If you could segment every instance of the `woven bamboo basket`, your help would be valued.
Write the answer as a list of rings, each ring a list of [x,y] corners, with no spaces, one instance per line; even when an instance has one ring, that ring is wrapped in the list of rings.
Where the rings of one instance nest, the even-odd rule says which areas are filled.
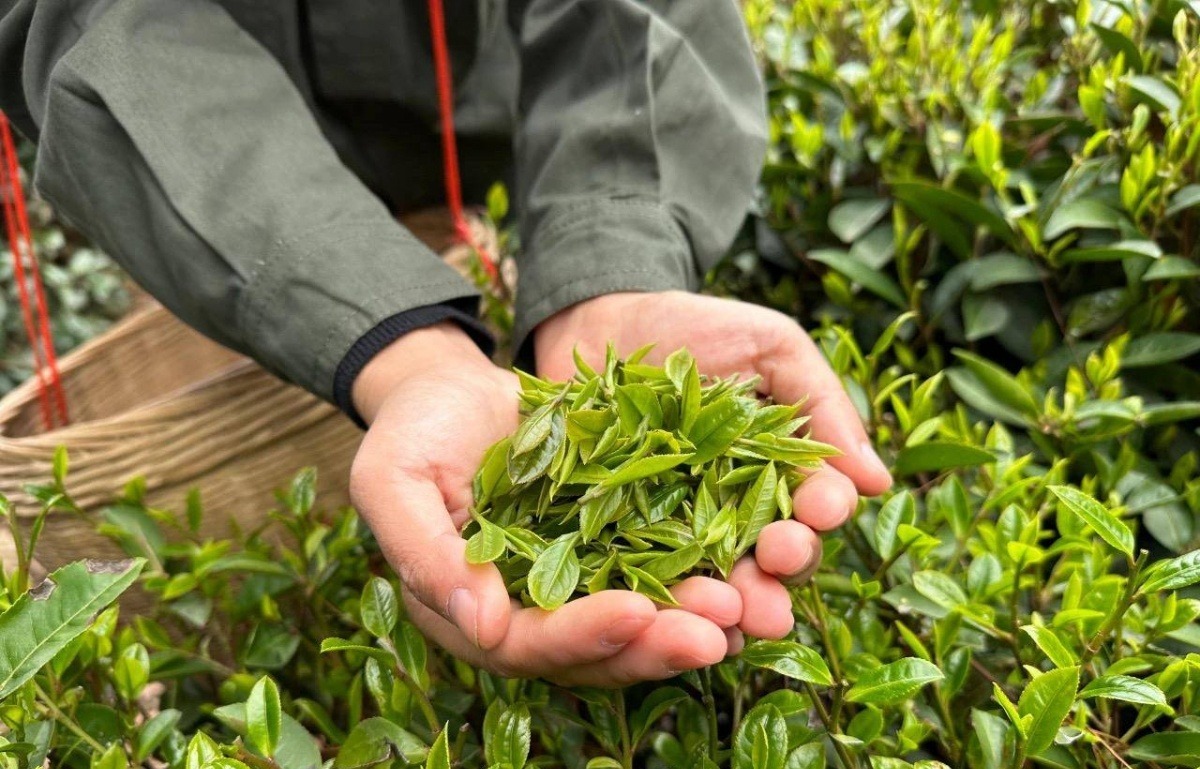
[[[347,472],[362,433],[334,408],[298,388],[283,383],[252,362],[229,351],[188,328],[156,304],[149,304],[61,359],[60,366],[73,420],[70,426],[42,434],[38,420],[36,383],[26,382],[0,401],[0,491],[12,501],[20,520],[30,521],[39,508],[22,486],[49,478],[55,447],[66,445],[72,455],[69,489],[85,515],[53,514],[48,518],[36,552],[37,561],[48,570],[78,558],[120,557],[119,547],[96,531],[99,512],[129,478],[142,475],[146,481],[148,505],[180,511],[190,488],[202,489],[206,510],[201,536],[229,536],[231,520],[244,532],[265,521],[271,489],[283,487],[301,466],[318,468],[318,499],[325,505],[345,505]]]
[[[201,489],[206,511],[200,535],[218,537],[253,529],[266,520],[273,489],[283,488],[299,468],[313,465],[318,471],[317,504],[330,507],[348,504],[348,472],[362,433],[334,408],[306,392],[281,381],[253,363],[191,330],[156,303],[148,302],[106,332],[59,359],[72,425],[43,434],[39,420],[36,381],[26,382],[0,400],[0,493],[12,500],[20,522],[31,522],[40,508],[22,487],[50,479],[55,448],[65,444],[71,453],[69,488],[84,516],[54,513],[48,517],[34,556],[46,570],[80,558],[121,557],[119,546],[96,531],[101,512],[131,477],[145,477],[147,503],[157,508],[181,512],[190,489]],[[453,232],[445,213],[433,210],[400,220],[456,268],[466,269],[470,249],[452,245]],[[470,223],[495,252],[495,233],[476,218]],[[135,611],[146,608],[142,595],[121,603]],[[0,560],[5,560],[4,543],[0,542]]]

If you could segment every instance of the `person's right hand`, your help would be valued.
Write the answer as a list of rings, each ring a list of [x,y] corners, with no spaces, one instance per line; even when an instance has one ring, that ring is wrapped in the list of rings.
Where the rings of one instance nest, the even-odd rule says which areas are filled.
[[[682,608],[660,610],[647,598],[631,591],[610,590],[573,600],[553,613],[512,602],[495,565],[469,565],[459,530],[468,521],[472,479],[487,447],[515,431],[519,420],[516,376],[493,365],[457,326],[445,323],[409,333],[375,356],[354,382],[354,406],[370,426],[351,468],[351,498],[400,578],[410,617],[428,636],[462,660],[505,676],[544,677],[568,685],[617,686],[664,677],[715,663],[740,649],[741,598],[735,589],[715,579],[692,577],[672,589]]]

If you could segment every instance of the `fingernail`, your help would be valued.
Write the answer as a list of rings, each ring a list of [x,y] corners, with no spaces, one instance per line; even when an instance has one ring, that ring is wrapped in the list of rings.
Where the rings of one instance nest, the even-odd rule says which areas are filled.
[[[887,476],[889,485],[892,481],[892,477],[890,472],[869,441],[864,441],[860,447],[860,453],[863,459],[872,470]]]
[[[453,590],[447,600],[446,614],[457,627],[470,638],[475,645],[479,647],[477,608],[477,602],[469,589],[460,587]]]
[[[645,628],[646,624],[643,620],[632,618],[622,618],[609,626],[600,639],[601,644],[608,647],[619,648],[625,646],[631,641]]]
[[[667,665],[667,673],[672,676],[678,675],[686,671],[705,667],[709,664],[706,661],[692,655],[682,655],[668,660]]]

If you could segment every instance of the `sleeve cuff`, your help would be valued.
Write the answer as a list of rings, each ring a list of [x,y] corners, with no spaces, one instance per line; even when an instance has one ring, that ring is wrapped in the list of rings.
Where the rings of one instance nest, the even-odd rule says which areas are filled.
[[[362,429],[368,427],[355,410],[351,396],[354,381],[373,357],[404,334],[448,320],[456,322],[488,356],[492,355],[495,345],[493,338],[482,322],[473,314],[477,302],[473,297],[438,304],[418,307],[389,316],[359,337],[342,358],[335,372],[332,393],[334,404]]]
[[[568,306],[601,295],[621,291],[697,290],[701,276],[684,230],[663,204],[649,199],[605,199],[555,204],[525,223],[524,247],[518,267],[519,286],[516,295],[514,349],[520,351],[526,347],[527,337],[540,322]]]

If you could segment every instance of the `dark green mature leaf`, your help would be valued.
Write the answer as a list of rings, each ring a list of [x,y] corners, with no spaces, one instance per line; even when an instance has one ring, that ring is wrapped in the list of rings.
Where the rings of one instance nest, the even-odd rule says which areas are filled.
[[[1150,266],[1142,276],[1142,281],[1171,280],[1187,279],[1200,276],[1200,266],[1190,260],[1176,256],[1163,256]]]
[[[690,699],[689,695],[680,688],[672,686],[665,686],[657,689],[644,699],[630,718],[630,727],[633,744],[638,744],[641,740],[671,708]]]
[[[925,685],[944,679],[944,675],[934,664],[918,658],[908,657],[895,662],[866,670],[861,673],[856,683],[846,692],[846,698],[851,701],[877,705],[885,705],[898,702],[910,697]]]
[[[316,742],[310,733],[298,722],[286,713],[281,713],[278,743],[275,748],[273,759],[281,769],[319,769],[322,764],[320,753]],[[240,735],[248,736],[248,724],[247,707],[245,703],[236,703],[218,708],[212,713],[216,718]]]
[[[770,641],[754,641],[745,647],[739,656],[742,661],[755,667],[769,669],[789,678],[822,686],[833,686],[832,675],[818,651],[790,640]]]
[[[882,271],[878,271],[859,261],[845,251],[832,249],[820,249],[809,252],[807,256],[813,261],[825,264],[861,286],[891,303],[901,309],[907,309],[907,302],[900,287]]]
[[[1078,517],[1098,534],[1109,545],[1131,557],[1134,549],[1134,539],[1133,534],[1126,524],[1104,506],[1077,489],[1066,486],[1050,486],[1049,489],[1066,509]]]
[[[977,379],[991,396],[1008,407],[1028,418],[1036,418],[1039,412],[1038,403],[1030,393],[1009,373],[994,363],[967,351],[955,350],[955,355]]]
[[[1116,261],[1140,257],[1147,257],[1156,259],[1162,256],[1162,250],[1155,241],[1145,240],[1124,240],[1109,244],[1069,250],[1063,253],[1062,258],[1063,263],[1076,263]]]
[[[579,537],[578,533],[568,533],[558,538],[544,551],[539,555],[530,570],[528,580],[530,597],[543,609],[551,610],[563,606],[579,584],[580,564],[574,548]]]
[[[1069,713],[1078,689],[1080,672],[1078,667],[1069,667],[1044,673],[1029,683],[1022,693],[1016,705],[1021,716],[1032,716],[1032,722],[1029,727],[1026,742],[1028,755],[1037,755],[1050,747],[1060,726]]]
[[[1010,425],[1022,427],[1029,425],[1029,418],[1018,409],[1008,406],[994,395],[979,377],[968,369],[951,369],[945,372],[955,393],[965,402],[972,407],[995,419]]]
[[[1191,767],[1200,766],[1200,732],[1165,732],[1144,735],[1128,748],[1127,756],[1136,760]]]
[[[1124,55],[1126,64],[1139,71],[1143,69],[1142,57],[1136,43],[1119,31],[1093,23],[1088,25],[1110,52],[1114,54],[1120,53]]]
[[[946,212],[975,226],[982,227],[990,234],[1012,245],[1016,244],[1016,238],[1012,228],[1002,216],[976,199],[957,191],[926,182],[914,181],[893,184],[893,192],[896,198],[915,210],[922,213],[934,210]],[[946,233],[942,232],[940,226],[934,226],[940,237],[945,237]]]
[[[43,666],[85,630],[95,615],[115,600],[137,577],[145,562],[143,558],[120,561],[78,561],[56,570],[40,585],[22,596],[0,616],[0,701],[7,697],[23,685]]]
[[[1135,368],[1158,365],[1185,359],[1200,352],[1200,334],[1193,334],[1177,332],[1163,332],[1144,335],[1130,341],[1121,357],[1122,368]]]
[[[1167,217],[1172,217],[1184,211],[1196,206],[1200,205],[1200,184],[1190,184],[1180,189],[1172,196],[1171,201],[1165,212]]]
[[[784,769],[788,748],[788,733],[786,721],[774,705],[765,704],[753,707],[740,724],[734,739],[733,769]]]
[[[1127,82],[1132,93],[1143,101],[1167,112],[1173,116],[1178,113],[1182,102],[1178,91],[1170,84],[1161,78],[1150,75],[1134,75],[1127,78]]]
[[[941,472],[947,470],[989,464],[996,461],[995,455],[988,450],[964,444],[959,444],[942,441],[932,441],[906,447],[897,455],[893,468],[894,473],[901,476],[930,472]]]
[[[885,198],[879,199],[849,199],[834,207],[829,216],[829,226],[831,231],[845,243],[852,243],[857,240],[887,214],[891,206],[891,202]]]
[[[416,764],[424,761],[428,753],[428,747],[415,735],[386,719],[374,717],[356,724],[338,751],[333,763],[334,769],[363,769],[385,765],[398,757],[406,764]]]
[[[1085,197],[1074,200],[1055,209],[1044,227],[1043,236],[1049,240],[1056,239],[1071,229],[1084,228],[1117,229],[1123,219],[1122,215],[1100,200]]]

